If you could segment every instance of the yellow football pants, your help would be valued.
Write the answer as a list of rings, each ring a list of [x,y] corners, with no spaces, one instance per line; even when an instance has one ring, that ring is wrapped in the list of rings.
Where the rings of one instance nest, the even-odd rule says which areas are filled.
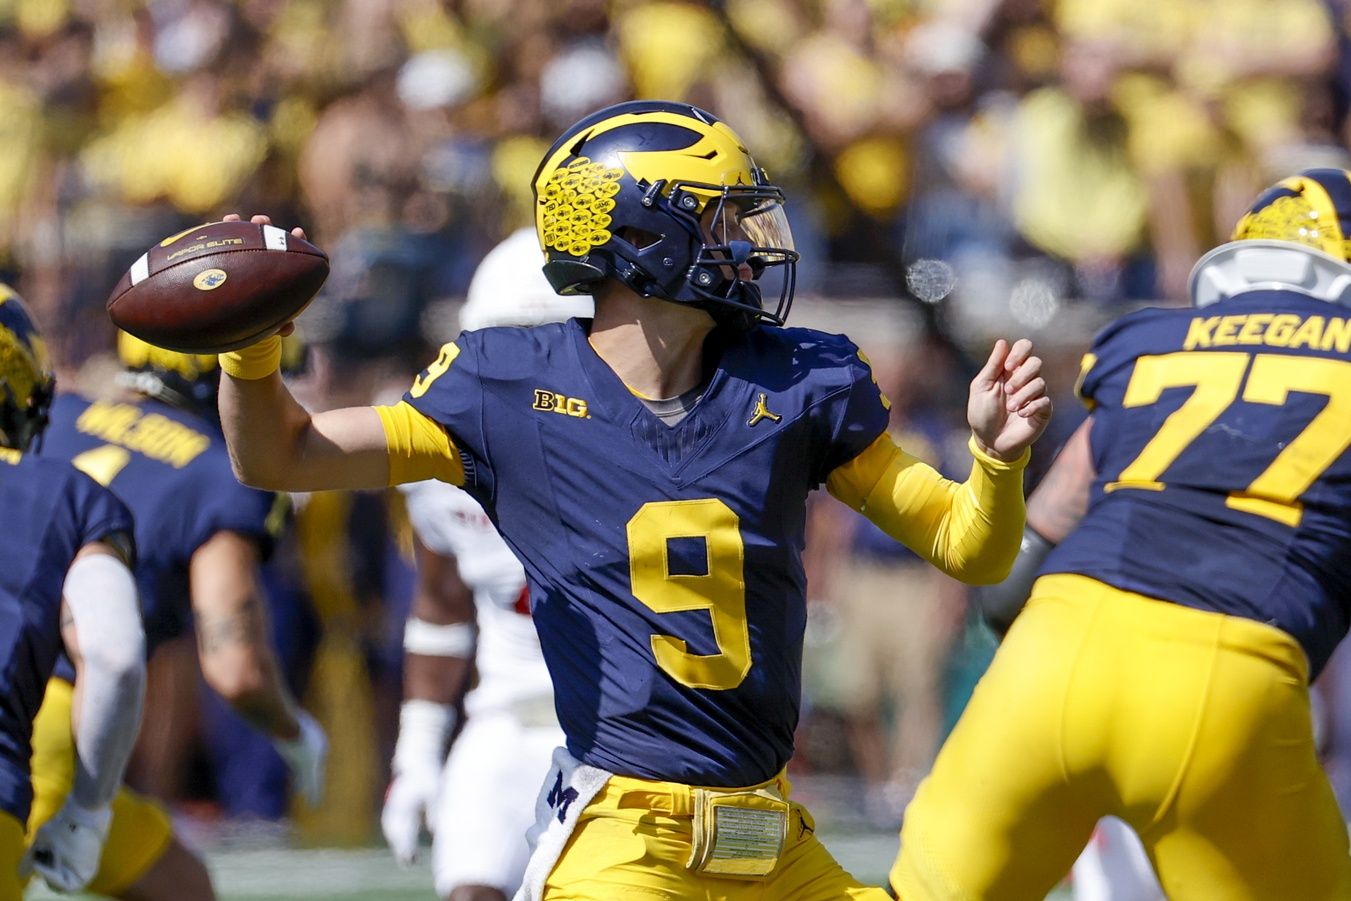
[[[22,884],[19,875],[19,866],[25,850],[24,826],[12,815],[6,812],[0,811],[0,901],[20,901],[23,893]]]
[[[1132,825],[1140,835],[1171,901],[1316,901],[1351,898],[1351,865],[1346,828],[1314,750],[1305,654],[1287,633],[1254,621],[1204,612],[1118,590],[1083,576],[1055,575],[1041,578],[905,815],[900,854],[890,877],[902,901],[1043,899],[1069,869],[1101,815],[1114,814]]]
[[[815,836],[813,819],[801,805],[790,802],[788,832],[780,862],[768,877],[755,881],[715,877],[686,870],[693,835],[691,789],[687,785],[614,776],[585,809],[547,881],[543,895],[544,901],[591,901],[632,898],[647,901],[716,901],[839,901],[843,899],[889,901],[890,895],[882,888],[865,886],[846,873]],[[789,793],[788,780],[781,776],[776,782],[784,797]]]
[[[113,818],[100,861],[100,869],[85,891],[91,894],[114,896],[120,894],[140,879],[165,853],[172,838],[172,826],[166,811],[156,802],[122,787],[112,803]],[[53,679],[48,682],[42,706],[34,722],[32,745],[32,777],[34,797],[28,825],[29,838],[60,809],[75,780],[75,747],[71,724],[73,685],[60,679]]]

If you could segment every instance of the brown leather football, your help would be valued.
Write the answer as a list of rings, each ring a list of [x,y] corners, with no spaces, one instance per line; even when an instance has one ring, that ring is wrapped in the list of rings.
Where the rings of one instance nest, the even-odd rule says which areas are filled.
[[[181,352],[212,353],[236,349],[255,342],[301,313],[314,297],[329,273],[328,257],[321,249],[279,227],[240,221],[207,223],[162,240],[142,255],[116,285],[107,302],[108,314],[118,327],[152,344]]]

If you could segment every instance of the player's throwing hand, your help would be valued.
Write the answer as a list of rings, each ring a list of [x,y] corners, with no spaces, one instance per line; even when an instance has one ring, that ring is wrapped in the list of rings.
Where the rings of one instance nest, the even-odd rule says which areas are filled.
[[[968,421],[980,449],[991,456],[1006,461],[1015,459],[1043,433],[1052,415],[1052,402],[1046,394],[1046,383],[1040,376],[1042,360],[1034,355],[1031,341],[1025,338],[1015,341],[1011,348],[1003,338],[996,342],[987,362],[971,383],[967,411]]]

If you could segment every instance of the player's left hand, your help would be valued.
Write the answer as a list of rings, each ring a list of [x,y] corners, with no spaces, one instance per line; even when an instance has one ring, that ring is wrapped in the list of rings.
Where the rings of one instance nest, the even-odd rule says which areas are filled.
[[[1031,341],[1023,337],[1011,346],[1003,339],[997,341],[986,363],[971,383],[967,410],[968,420],[978,447],[990,456],[1006,461],[1013,461],[1044,432],[1052,413],[1052,402],[1046,394],[1046,383],[1040,376],[1042,360],[1034,355]]]
[[[325,772],[328,743],[323,729],[315,719],[303,710],[297,710],[295,714],[299,724],[299,736],[293,740],[274,740],[274,745],[286,763],[291,773],[293,789],[303,797],[311,807],[318,805],[324,796]]]
[[[84,808],[69,797],[55,816],[39,829],[21,866],[21,870],[30,869],[40,875],[54,891],[73,892],[84,887],[96,874],[112,815],[108,805],[93,810]]]

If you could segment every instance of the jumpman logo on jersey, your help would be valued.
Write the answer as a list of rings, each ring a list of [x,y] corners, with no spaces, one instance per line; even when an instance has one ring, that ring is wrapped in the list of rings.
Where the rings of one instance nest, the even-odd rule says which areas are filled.
[[[781,421],[781,416],[770,411],[767,407],[767,397],[765,393],[759,393],[752,417],[747,422],[747,426],[754,426],[759,422],[763,420],[768,420],[776,423]]]

